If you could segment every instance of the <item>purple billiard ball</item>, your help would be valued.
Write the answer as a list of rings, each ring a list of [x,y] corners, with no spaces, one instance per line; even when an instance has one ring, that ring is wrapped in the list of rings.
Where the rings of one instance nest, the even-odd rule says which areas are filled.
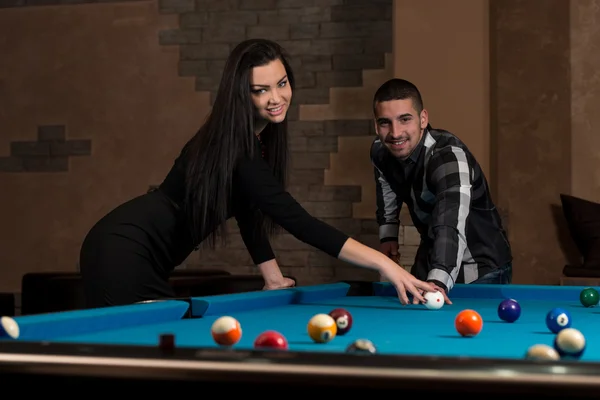
[[[501,320],[511,323],[516,321],[520,317],[521,313],[521,308],[519,304],[516,300],[512,299],[506,299],[501,302],[498,307],[498,315]]]

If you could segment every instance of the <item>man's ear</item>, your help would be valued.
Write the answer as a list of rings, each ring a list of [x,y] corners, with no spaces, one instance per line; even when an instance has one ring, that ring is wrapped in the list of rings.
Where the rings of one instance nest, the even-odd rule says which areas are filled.
[[[423,129],[424,130],[428,125],[429,124],[428,113],[426,109],[424,109],[421,111],[420,118],[420,123],[421,129]]]

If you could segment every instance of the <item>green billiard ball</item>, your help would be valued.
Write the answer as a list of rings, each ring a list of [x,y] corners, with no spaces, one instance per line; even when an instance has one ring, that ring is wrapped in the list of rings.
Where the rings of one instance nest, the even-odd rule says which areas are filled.
[[[598,305],[600,298],[599,292],[593,288],[586,288],[581,291],[580,296],[580,300],[581,304],[585,307],[592,307]]]

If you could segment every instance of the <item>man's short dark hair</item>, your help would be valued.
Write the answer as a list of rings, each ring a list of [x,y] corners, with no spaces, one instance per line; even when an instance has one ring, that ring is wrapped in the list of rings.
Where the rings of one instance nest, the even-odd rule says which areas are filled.
[[[381,85],[374,95],[373,104],[373,110],[375,110],[377,103],[386,101],[411,99],[415,108],[419,114],[423,109],[423,101],[420,92],[414,84],[406,80],[397,78],[393,78]]]

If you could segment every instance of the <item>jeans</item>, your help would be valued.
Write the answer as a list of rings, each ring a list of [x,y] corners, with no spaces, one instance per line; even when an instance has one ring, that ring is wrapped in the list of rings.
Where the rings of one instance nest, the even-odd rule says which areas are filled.
[[[510,284],[512,280],[512,262],[509,262],[496,270],[487,274],[470,283],[477,284]]]

